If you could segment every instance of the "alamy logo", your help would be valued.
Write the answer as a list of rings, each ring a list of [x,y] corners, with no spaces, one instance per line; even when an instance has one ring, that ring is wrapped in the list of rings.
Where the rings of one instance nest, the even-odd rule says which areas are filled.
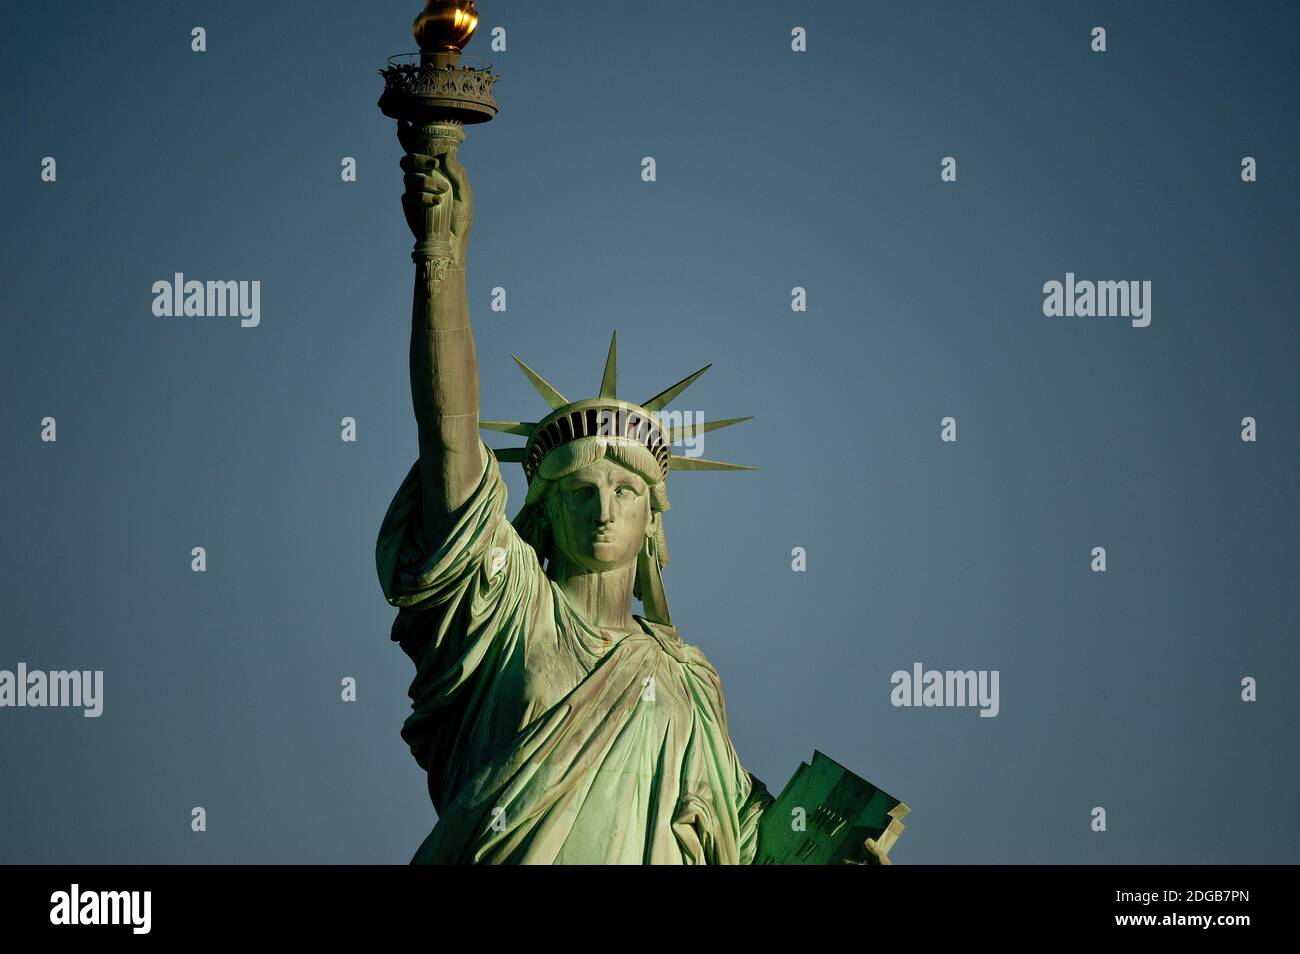
[[[241,327],[256,327],[260,322],[260,280],[201,281],[184,279],[183,273],[175,273],[173,281],[160,280],[153,283],[152,290],[155,296],[152,309],[156,317],[241,317]]]
[[[131,925],[133,934],[149,934],[151,927],[151,891],[81,891],[78,884],[73,883],[69,891],[56,891],[51,896],[50,922],[54,925]]]
[[[1132,327],[1146,328],[1151,322],[1151,280],[1113,281],[1076,280],[1073,272],[1067,272],[1065,283],[1051,279],[1043,285],[1043,314],[1048,317],[1113,317],[1130,318]]]
[[[638,434],[648,436],[656,430],[665,443],[683,446],[683,453],[675,456],[684,457],[698,457],[703,455],[704,433],[718,426],[716,422],[711,426],[705,423],[703,411],[671,410],[652,412],[648,421],[642,415],[627,409],[602,409],[597,412],[596,436],[630,436]]]
[[[17,671],[0,670],[0,707],[84,707],[83,716],[89,718],[100,717],[103,707],[103,671],[28,671],[26,662],[18,662]]]
[[[924,670],[921,662],[915,662],[911,672],[903,670],[895,671],[891,677],[891,703],[896,707],[950,707],[979,706],[981,717],[996,717],[999,712],[999,670],[955,671]]]

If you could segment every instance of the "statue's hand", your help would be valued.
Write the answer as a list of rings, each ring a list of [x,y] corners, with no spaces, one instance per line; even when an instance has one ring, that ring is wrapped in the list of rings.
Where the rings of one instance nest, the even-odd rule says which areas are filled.
[[[454,199],[451,227],[453,246],[458,264],[465,265],[469,235],[473,219],[473,198],[467,172],[463,164],[459,161],[456,149],[454,148],[442,156],[447,175],[451,182]]]
[[[880,849],[875,839],[867,838],[863,846],[863,860],[857,861],[846,859],[844,863],[859,865],[893,865],[885,852]]]
[[[893,865],[885,852],[880,849],[875,839],[866,839],[864,843],[865,853],[865,863],[869,865]]]
[[[472,223],[472,193],[465,168],[458,160],[454,150],[436,155],[409,153],[402,158],[400,165],[405,173],[402,203],[407,223],[418,243],[433,238],[429,233],[439,216],[428,214],[431,209],[441,209],[444,203],[451,203],[450,226],[452,252],[458,264],[465,265],[470,227]]]
[[[430,237],[428,232],[432,223],[425,213],[427,209],[439,207],[443,201],[450,200],[450,182],[438,169],[439,157],[416,153],[409,153],[402,158],[400,165],[405,174],[404,179],[405,190],[402,197],[402,204],[408,225],[417,241],[424,241]]]

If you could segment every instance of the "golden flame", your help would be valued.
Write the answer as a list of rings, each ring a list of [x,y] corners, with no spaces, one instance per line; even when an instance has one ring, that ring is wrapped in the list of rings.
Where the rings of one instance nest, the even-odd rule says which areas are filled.
[[[469,40],[477,25],[478,19],[473,0],[426,0],[425,7],[413,22],[413,33],[421,51],[426,53],[441,52],[452,52],[459,53]]]

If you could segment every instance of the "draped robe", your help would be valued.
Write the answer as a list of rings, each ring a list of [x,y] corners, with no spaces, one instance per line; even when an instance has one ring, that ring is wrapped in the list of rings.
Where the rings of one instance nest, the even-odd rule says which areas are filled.
[[[377,569],[386,600],[399,609],[390,634],[417,666],[409,691],[413,708],[400,733],[428,777],[428,790],[439,819],[411,863],[752,863],[760,816],[773,799],[763,785],[742,767],[729,737],[720,678],[701,651],[682,641],[675,628],[635,617],[640,632],[609,640],[582,618],[505,516],[507,492],[496,457],[480,440],[483,475],[471,497],[455,514],[446,539],[427,541],[422,520],[421,467],[417,460],[399,488],[383,520],[376,548]]]

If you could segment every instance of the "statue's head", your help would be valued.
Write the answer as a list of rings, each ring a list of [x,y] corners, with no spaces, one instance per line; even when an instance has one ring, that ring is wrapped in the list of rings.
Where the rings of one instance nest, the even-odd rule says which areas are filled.
[[[651,545],[662,543],[662,514],[669,506],[659,461],[644,447],[632,441],[597,436],[581,438],[557,447],[545,456],[529,484],[528,503],[537,508],[537,529],[533,542],[540,556],[554,563],[558,558],[586,571],[605,571],[632,565]]]
[[[582,571],[605,572],[636,564],[634,595],[644,603],[647,620],[670,623],[660,570],[669,562],[662,515],[669,507],[665,484],[670,470],[749,470],[753,468],[699,457],[673,455],[670,447],[681,439],[749,419],[738,418],[695,424],[688,428],[667,426],[659,420],[661,410],[707,370],[707,366],[638,405],[618,399],[616,392],[616,339],[612,339],[597,398],[571,402],[518,358],[514,359],[552,410],[539,421],[479,421],[484,428],[527,437],[525,446],[495,449],[497,460],[520,462],[529,481],[527,502],[513,522],[522,539],[531,545],[548,570],[561,560]]]

